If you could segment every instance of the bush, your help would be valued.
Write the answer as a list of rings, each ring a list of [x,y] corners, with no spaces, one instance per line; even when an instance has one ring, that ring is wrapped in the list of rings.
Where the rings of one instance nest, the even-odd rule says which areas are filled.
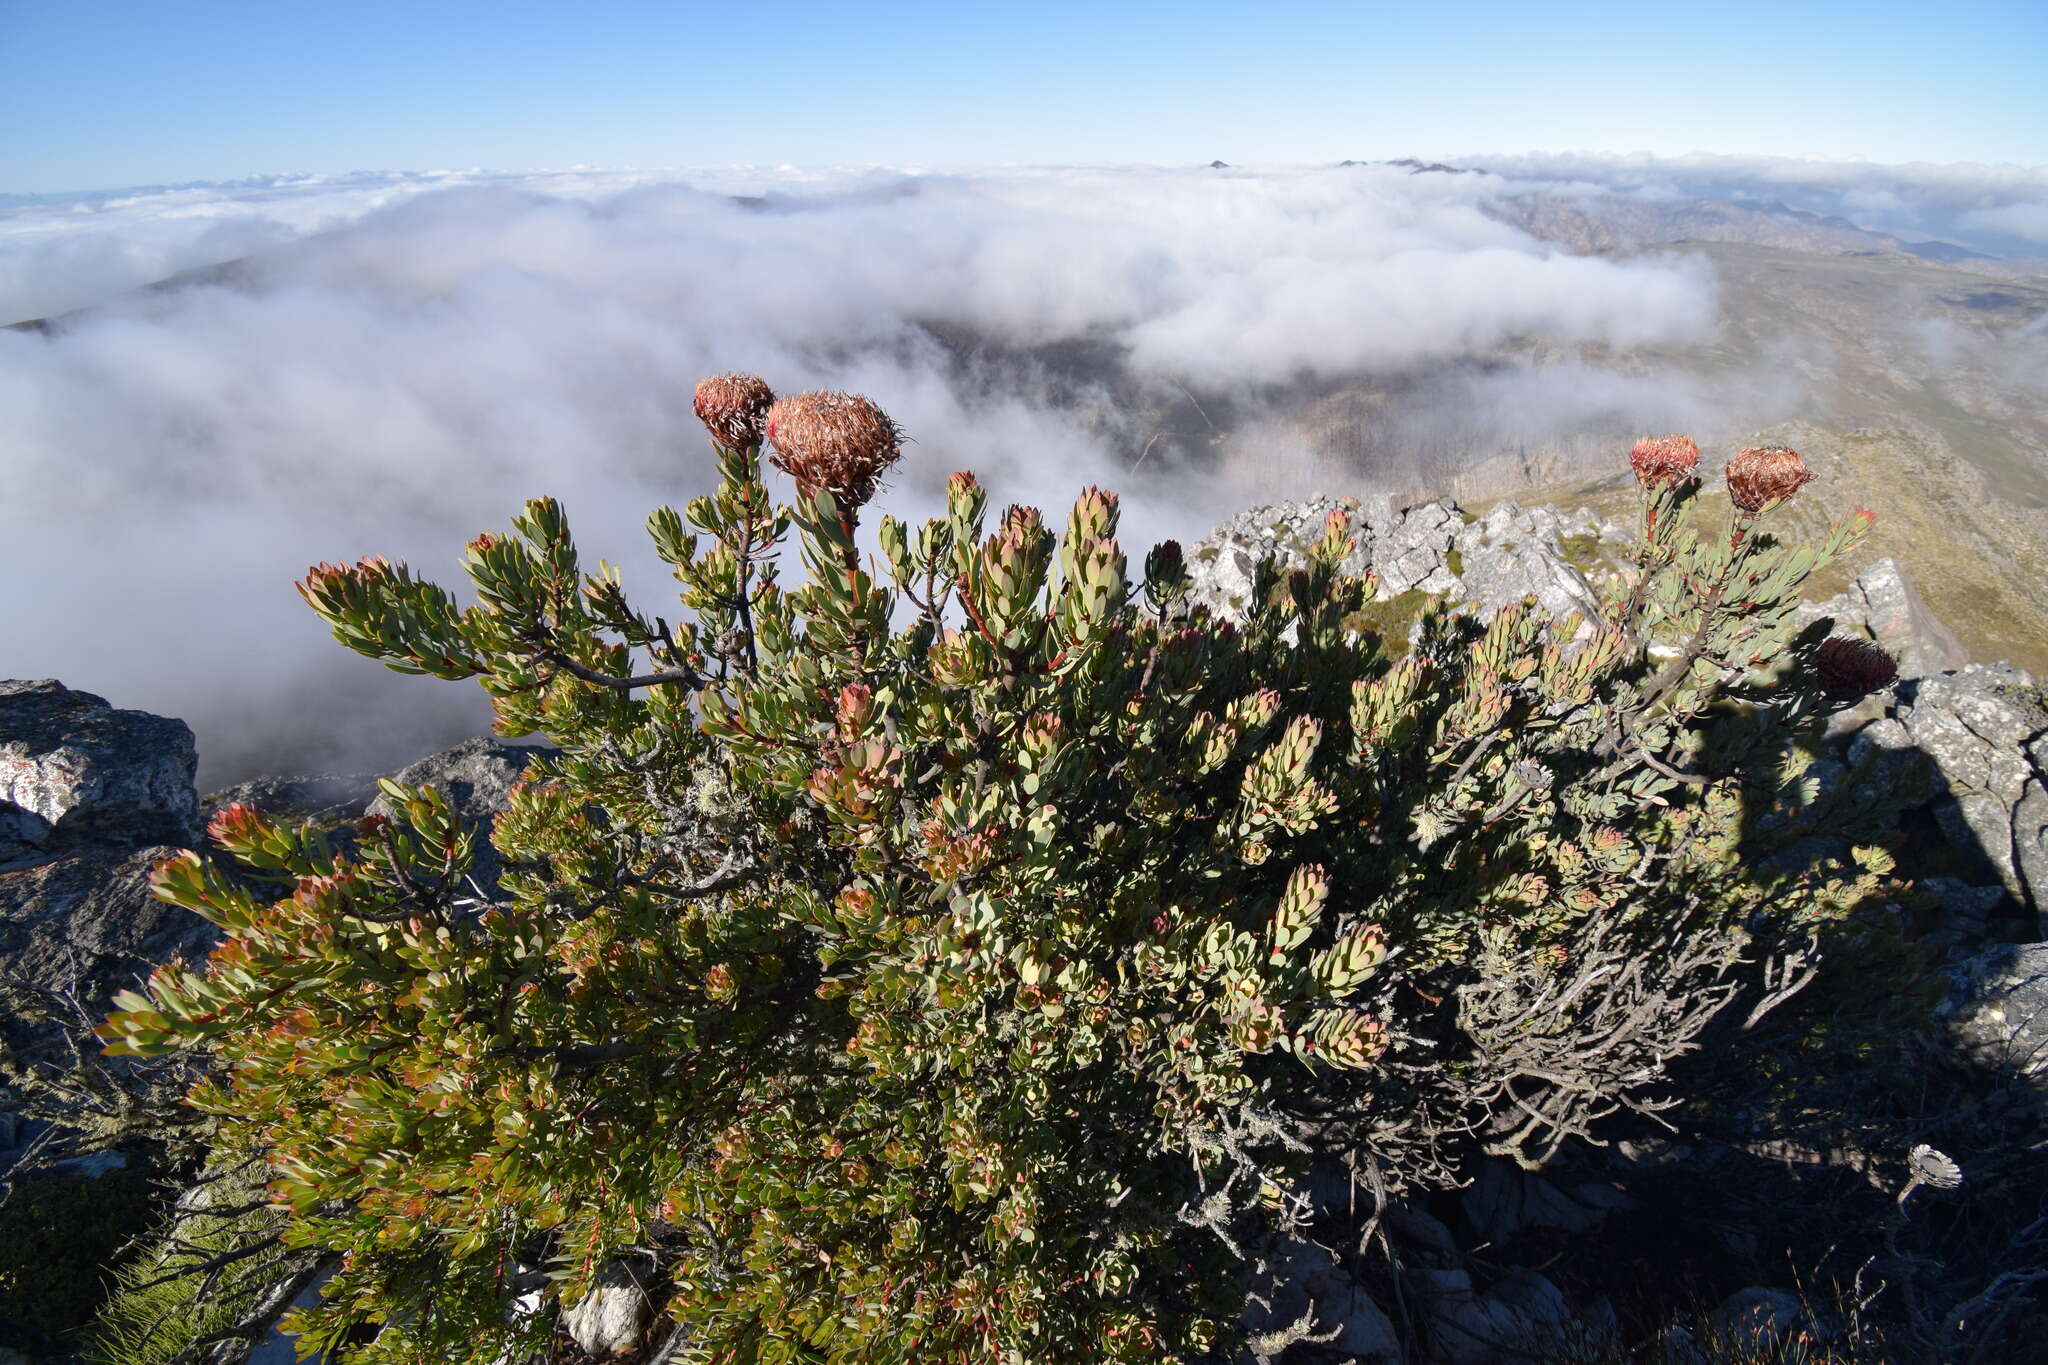
[[[1403,655],[1358,625],[1371,584],[1340,576],[1348,526],[1335,516],[1305,570],[1263,568],[1241,625],[1187,609],[1179,547],[1156,547],[1135,582],[1116,540],[1117,498],[1084,489],[1058,538],[1033,508],[1008,508],[991,529],[973,476],[952,477],[947,514],[915,530],[882,516],[877,561],[855,548],[856,519],[896,452],[896,428],[865,400],[813,394],[767,408],[765,385],[724,378],[699,393],[719,446],[720,487],[647,523],[691,616],[680,624],[634,611],[609,567],[586,573],[560,506],[544,498],[468,550],[473,607],[384,560],[314,568],[301,590],[343,643],[400,671],[482,680],[505,734],[547,733],[563,752],[534,766],[496,826],[504,898],[485,905],[466,879],[475,844],[437,792],[384,784],[398,817],[366,819],[346,852],[309,826],[228,808],[213,837],[280,891],[274,900],[196,855],[160,868],[157,892],[218,924],[225,940],[204,969],[165,968],[105,1026],[115,1052],[211,1048],[219,1069],[191,1098],[270,1165],[292,1243],[342,1254],[322,1307],[301,1320],[314,1345],[382,1330],[351,1359],[491,1362],[543,1344],[550,1325],[518,1299],[536,1280],[570,1303],[628,1249],[658,1256],[666,1305],[702,1361],[1127,1362],[1222,1358],[1239,1340],[1248,1257],[1302,1214],[1297,1181],[1312,1152],[1344,1151],[1386,1188],[1445,1182],[1479,1148],[1535,1163],[1614,1113],[1658,1108],[1665,1061],[1797,991],[1819,931],[1886,887],[1882,853],[1766,862],[1816,821],[1766,817],[1803,807],[1796,733],[1842,699],[1812,680],[1813,636],[1791,639],[1797,587],[1868,529],[1861,515],[1809,548],[1777,545],[1760,526],[1804,479],[1778,455],[1741,466],[1746,505],[1702,534],[1687,525],[1692,467],[1638,462],[1648,516],[1635,572],[1595,620],[1546,621],[1529,601],[1482,622],[1432,609]],[[778,507],[759,467],[764,435],[798,492]],[[776,556],[793,532],[808,581],[785,591]]]

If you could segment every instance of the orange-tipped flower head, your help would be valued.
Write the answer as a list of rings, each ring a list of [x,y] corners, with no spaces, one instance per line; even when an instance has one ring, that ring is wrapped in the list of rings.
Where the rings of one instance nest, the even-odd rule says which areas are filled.
[[[1688,435],[1675,434],[1640,438],[1634,446],[1629,457],[1639,484],[1646,489],[1682,483],[1696,478],[1700,453],[1696,444]]]
[[[776,399],[768,385],[755,375],[727,373],[703,379],[695,389],[694,410],[716,444],[729,449],[757,447],[763,440],[763,419]]]
[[[795,479],[801,492],[829,491],[840,503],[857,507],[872,498],[882,473],[900,458],[901,433],[892,420],[866,396],[829,392],[811,392],[775,402],[767,411],[765,435],[772,448],[771,463]]]
[[[1890,654],[1872,643],[1854,637],[1836,636],[1823,641],[1815,654],[1815,670],[1824,696],[1838,702],[1854,701],[1891,684],[1897,678],[1897,664]]]
[[[1731,499],[1742,511],[1754,513],[1770,503],[1789,498],[1814,477],[1797,451],[1781,446],[1742,448],[1727,464],[1725,474]]]

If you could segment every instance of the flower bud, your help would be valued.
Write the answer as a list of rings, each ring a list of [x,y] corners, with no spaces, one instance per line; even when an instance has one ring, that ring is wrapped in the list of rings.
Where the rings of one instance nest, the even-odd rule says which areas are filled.
[[[1834,702],[1854,701],[1891,684],[1897,677],[1897,665],[1890,653],[1871,643],[1854,637],[1836,636],[1823,641],[1815,654],[1814,667],[1823,695]]]
[[[1700,455],[1696,444],[1688,435],[1673,434],[1640,438],[1635,444],[1629,458],[1639,484],[1647,490],[1694,480]]]
[[[1743,448],[1727,463],[1725,475],[1731,500],[1743,511],[1753,513],[1774,502],[1789,498],[1814,477],[1797,452],[1783,445]]]
[[[764,434],[774,450],[770,462],[796,480],[801,492],[829,491],[843,506],[859,507],[873,496],[882,473],[900,458],[901,433],[892,420],[866,396],[832,392],[812,392],[775,402],[767,411]]]
[[[717,445],[729,449],[758,448],[763,438],[763,420],[775,398],[767,383],[754,375],[728,373],[705,378],[696,386],[693,409]]]

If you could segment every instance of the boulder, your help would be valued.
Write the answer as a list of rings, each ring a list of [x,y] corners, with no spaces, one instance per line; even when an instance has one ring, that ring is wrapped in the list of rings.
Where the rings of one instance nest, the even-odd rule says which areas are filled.
[[[409,765],[392,775],[394,780],[406,785],[435,787],[445,794],[458,815],[467,821],[488,822],[507,807],[511,787],[519,780],[527,764],[537,755],[554,752],[545,746],[512,744],[489,736],[479,736]],[[368,813],[390,815],[392,810],[382,796],[376,796],[367,807]]]
[[[1844,593],[1825,601],[1800,606],[1797,619],[1805,621],[1829,616],[1849,632],[1865,635],[1887,650],[1897,660],[1902,678],[1916,678],[1967,666],[1971,656],[1953,631],[1919,598],[1896,561],[1888,556],[1867,567]]]
[[[1947,841],[1981,861],[2019,906],[2038,919],[2048,907],[2048,698],[2025,671],[2003,664],[1973,665],[1902,684],[1895,715],[1907,741],[1930,759],[1939,773],[1934,814]]]
[[[1709,1325],[1717,1341],[1741,1348],[1770,1348],[1800,1325],[1805,1313],[1800,1298],[1786,1291],[1757,1287],[1737,1291],[1719,1304],[1709,1317]]]
[[[622,1354],[636,1345],[652,1318],[652,1306],[633,1267],[617,1260],[607,1266],[589,1292],[565,1312],[562,1322],[577,1347],[587,1355],[601,1357]]]
[[[1394,1325],[1361,1285],[1341,1268],[1324,1248],[1302,1239],[1288,1239],[1271,1260],[1271,1282],[1255,1291],[1246,1306],[1245,1323],[1252,1337],[1255,1354],[1270,1358],[1291,1342],[1316,1342],[1339,1356],[1367,1365],[1397,1365],[1404,1357]]]
[[[93,844],[130,848],[154,844],[191,845],[200,838],[200,810],[193,783],[197,757],[191,730],[181,721],[113,707],[103,698],[50,681],[0,681],[0,864]]]
[[[1952,988],[1936,1012],[1948,1023],[1962,1049],[1977,1062],[2006,1073],[2036,1096],[2048,1101],[2048,942],[2019,945],[1996,943],[1948,970]]]
[[[510,744],[490,736],[480,736],[406,766],[393,776],[395,781],[412,786],[428,786],[440,789],[462,820],[480,825],[471,876],[487,898],[497,896],[501,861],[489,838],[491,825],[508,804],[512,786],[519,781],[527,764],[540,754],[556,752],[544,746]],[[389,816],[394,812],[380,794],[367,807],[368,813]]]
[[[1472,524],[1461,526],[1453,540],[1459,559],[1459,585],[1452,594],[1473,606],[1482,619],[1491,619],[1501,608],[1532,595],[1552,617],[1561,617],[1574,612],[1590,616],[1599,610],[1599,597],[1584,574],[1565,559],[1558,542],[1566,521],[1552,508],[1524,509],[1512,502],[1501,502]]]
[[[1562,1187],[1547,1176],[1527,1171],[1507,1161],[1496,1159],[1482,1162],[1461,1198],[1461,1208],[1475,1243],[1504,1246],[1524,1229],[1582,1233],[1598,1227],[1610,1213],[1634,1208],[1634,1201],[1614,1185],[1588,1181]]]
[[[1628,534],[1584,509],[1568,516],[1546,507],[1527,509],[1503,501],[1470,525],[1455,503],[1444,499],[1397,509],[1383,492],[1360,501],[1323,496],[1254,508],[1218,526],[1188,554],[1194,600],[1225,616],[1241,617],[1249,601],[1255,567],[1261,557],[1273,556],[1283,572],[1303,564],[1332,510],[1349,512],[1354,548],[1342,567],[1354,575],[1370,571],[1378,578],[1380,600],[1417,592],[1469,603],[1486,619],[1506,604],[1533,594],[1552,615],[1594,611],[1599,597],[1583,573],[1566,559],[1559,538],[1569,536],[1607,543]]]
[[[325,826],[359,819],[377,796],[376,776],[366,775],[264,776],[246,781],[207,796],[202,803],[207,818],[230,804],[246,805],[271,816],[306,819]]]
[[[1485,1292],[1475,1290],[1468,1270],[1409,1270],[1404,1278],[1417,1297],[1428,1328],[1432,1359],[1451,1365],[1503,1365],[1540,1362],[1592,1361],[1606,1358],[1617,1343],[1611,1306],[1580,1319],[1555,1284],[1536,1271],[1517,1267],[1506,1272]]]
[[[70,855],[0,870],[0,978],[32,986],[73,991],[89,1014],[108,1008],[112,994],[176,955],[193,961],[211,951],[216,930],[199,916],[155,898],[147,886],[153,865],[184,850],[170,846],[158,846],[106,855]],[[24,1052],[54,1041],[54,1029],[0,1013],[0,1036]]]

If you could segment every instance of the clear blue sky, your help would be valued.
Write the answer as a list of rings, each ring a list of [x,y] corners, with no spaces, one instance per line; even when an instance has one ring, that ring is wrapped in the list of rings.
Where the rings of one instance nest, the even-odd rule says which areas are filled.
[[[1047,0],[1035,5],[762,0],[698,3],[381,0],[0,0],[0,192],[58,191],[293,171],[678,165],[1167,161],[1291,162],[1480,151],[1733,152],[1904,160],[2048,162],[2048,0],[1669,3],[1244,3]]]

